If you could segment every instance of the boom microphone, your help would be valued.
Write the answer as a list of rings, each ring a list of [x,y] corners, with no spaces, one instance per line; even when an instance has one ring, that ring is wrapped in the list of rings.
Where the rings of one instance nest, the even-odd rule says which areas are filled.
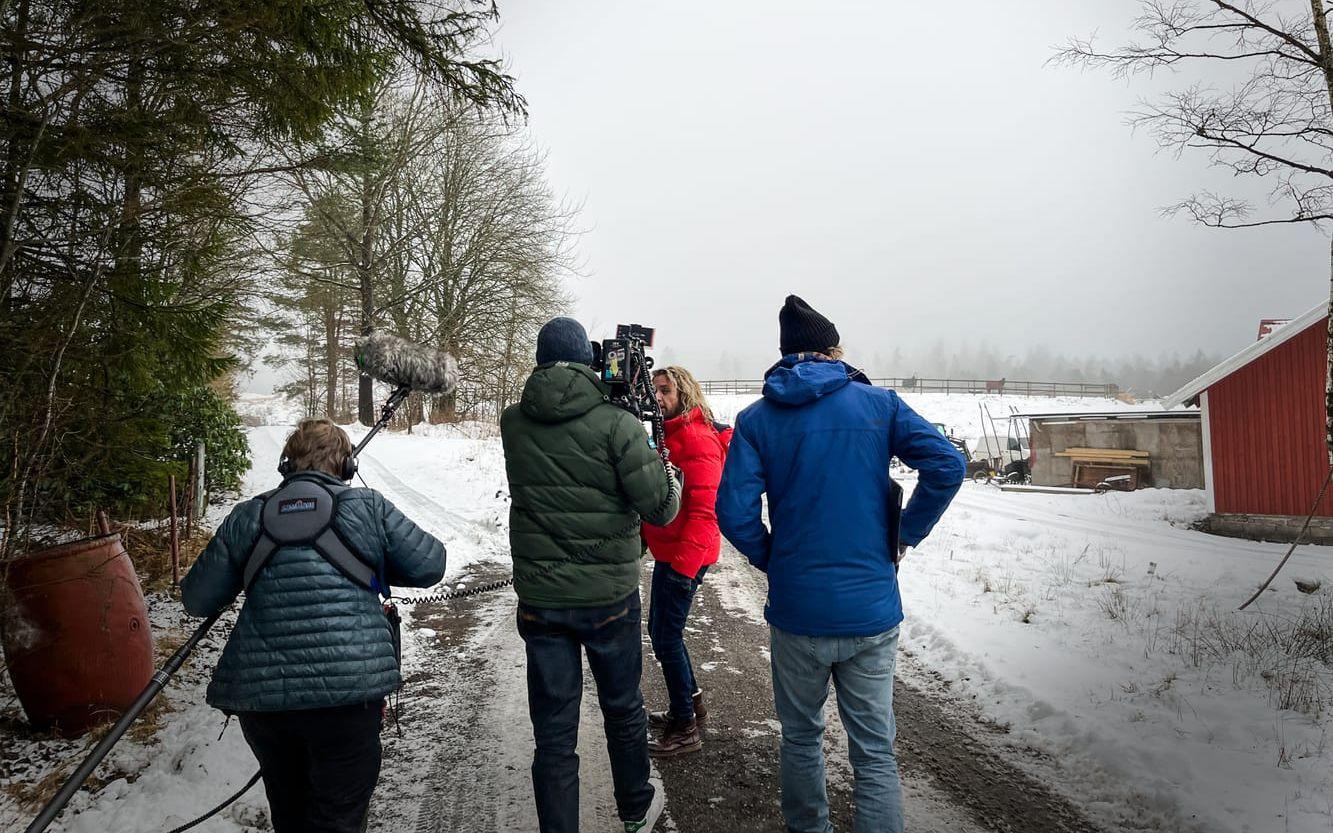
[[[355,361],[360,370],[370,376],[398,388],[405,387],[415,391],[438,394],[450,394],[458,383],[458,368],[456,359],[450,354],[423,346],[382,331],[375,331],[356,340]]]

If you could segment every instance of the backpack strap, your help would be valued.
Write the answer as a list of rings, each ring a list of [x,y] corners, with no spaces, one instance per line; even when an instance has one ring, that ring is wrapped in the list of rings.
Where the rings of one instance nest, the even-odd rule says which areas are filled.
[[[347,577],[367,590],[376,590],[375,573],[373,569],[354,553],[331,525],[312,544],[316,551]]]
[[[353,582],[368,590],[377,590],[374,571],[342,538],[334,525],[341,498],[349,487],[331,485],[308,479],[296,479],[263,496],[261,511],[261,532],[247,560],[243,575],[243,586],[247,590],[276,550],[284,546],[309,546]]]
[[[243,588],[248,591],[258,573],[265,565],[277,548],[276,542],[262,531],[251,552],[245,566],[243,576]]]
[[[276,543],[266,534],[263,524],[264,511],[268,500],[282,488],[278,487],[260,494],[257,498],[261,502],[260,515],[260,531],[248,557],[243,572],[243,589],[248,591],[255,577],[276,549]]]

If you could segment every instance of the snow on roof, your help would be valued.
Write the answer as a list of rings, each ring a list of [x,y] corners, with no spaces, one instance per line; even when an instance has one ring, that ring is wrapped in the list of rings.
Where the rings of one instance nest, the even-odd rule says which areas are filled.
[[[1176,411],[1163,410],[1155,411],[1080,412],[1016,414],[1016,417],[1039,421],[1056,420],[1084,421],[1089,420],[1117,420],[1200,419],[1200,412],[1196,410],[1184,410]]]
[[[1248,345],[1237,353],[1188,383],[1161,401],[1164,408],[1174,408],[1192,399],[1216,383],[1300,334],[1323,319],[1328,313],[1329,301],[1325,301],[1264,337]]]

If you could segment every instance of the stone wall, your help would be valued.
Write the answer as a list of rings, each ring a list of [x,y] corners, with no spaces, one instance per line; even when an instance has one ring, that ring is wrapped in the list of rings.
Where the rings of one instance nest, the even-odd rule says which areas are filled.
[[[1071,458],[1055,456],[1059,452],[1074,447],[1148,451],[1150,466],[1142,483],[1145,487],[1199,489],[1205,487],[1201,421],[1197,419],[1137,419],[1069,420],[1054,419],[1031,421],[1031,443],[1036,457],[1032,473],[1034,485],[1067,486],[1073,482],[1073,467]]]
[[[1225,514],[1214,514],[1207,517],[1199,526],[1204,532],[1252,540],[1288,543],[1295,540],[1305,521],[1304,516]],[[1302,540],[1307,543],[1333,545],[1333,518],[1315,517]]]

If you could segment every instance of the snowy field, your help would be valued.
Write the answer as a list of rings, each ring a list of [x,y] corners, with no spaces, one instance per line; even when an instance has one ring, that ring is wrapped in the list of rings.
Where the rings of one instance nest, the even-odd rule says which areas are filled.
[[[1025,415],[1154,410],[1160,410],[1158,403],[1149,402],[1132,405],[1114,399],[1065,397],[1039,397],[901,392],[900,397],[931,422],[943,424],[950,435],[966,440],[970,451],[982,447],[979,438],[997,436],[1003,441],[1009,432],[1008,418],[1016,413]],[[726,395],[709,398],[717,419],[732,425],[738,413],[757,398],[753,395]]]
[[[1328,553],[1317,546],[1297,553],[1273,591],[1246,613],[1234,612],[1282,555],[1283,546],[1209,537],[1186,526],[1205,513],[1202,492],[1156,490],[1097,496],[1019,495],[968,482],[921,551],[909,555],[900,576],[906,615],[903,646],[1026,743],[1051,754],[1078,777],[1081,800],[1113,811],[1129,786],[1142,807],[1181,811],[1204,831],[1326,831],[1333,828],[1330,753],[1325,747],[1330,699],[1329,651],[1333,633],[1328,590],[1309,596],[1297,592],[1292,577],[1324,578]]]
[[[1009,729],[1009,742],[1043,751],[1054,765],[1033,760],[1034,772],[1059,771],[1067,792],[1097,817],[1124,829],[1231,831],[1329,831],[1333,826],[1333,755],[1326,746],[1333,683],[1327,662],[1333,638],[1333,606],[1324,548],[1302,548],[1266,598],[1245,614],[1233,612],[1281,556],[1283,547],[1207,536],[1188,526],[1204,513],[1202,492],[1157,490],[1094,496],[1014,494],[967,482],[931,538],[905,561],[900,575],[907,617],[902,645],[913,657],[904,672],[929,675]],[[172,708],[155,739],[117,748],[100,791],[80,793],[56,830],[159,830],[207,808],[243,784],[255,767],[235,725],[218,740],[222,717],[202,704],[202,687],[219,643],[215,638],[197,666],[169,689]],[[477,562],[509,563],[504,541],[508,507],[501,446],[492,426],[433,426],[379,437],[369,446],[361,467],[367,484],[382,489],[412,517],[447,542],[450,585]],[[904,398],[926,417],[969,437],[981,434],[980,402],[994,414],[1127,409],[1119,402],[907,394]],[[43,739],[6,750],[6,787],[46,775],[82,744]],[[246,490],[269,489],[286,426],[250,429],[254,465]],[[258,830],[264,801],[257,788],[201,831]],[[9,830],[28,817],[0,793],[0,827]],[[727,422],[753,397],[719,397],[713,404]],[[421,773],[387,773],[380,790],[409,789]],[[181,621],[170,600],[154,599],[155,624]],[[1312,596],[1297,592],[1292,578],[1325,581]],[[292,417],[266,400],[264,413]],[[412,667],[414,637],[409,629],[407,664]]]

